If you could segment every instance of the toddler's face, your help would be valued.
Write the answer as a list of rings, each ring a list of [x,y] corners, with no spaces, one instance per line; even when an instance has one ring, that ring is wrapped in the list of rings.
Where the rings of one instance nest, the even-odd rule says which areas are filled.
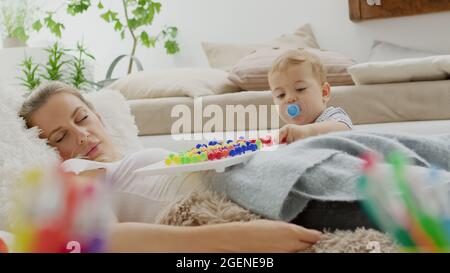
[[[293,65],[284,71],[274,73],[270,75],[269,82],[275,104],[279,106],[280,116],[283,121],[288,124],[296,124],[300,125],[313,123],[320,115],[325,110],[327,101],[329,100],[330,88],[327,82],[323,86],[313,74],[311,67],[305,64],[299,64],[297,65]],[[288,115],[287,108],[291,104],[297,104],[301,110],[301,114],[294,118]]]

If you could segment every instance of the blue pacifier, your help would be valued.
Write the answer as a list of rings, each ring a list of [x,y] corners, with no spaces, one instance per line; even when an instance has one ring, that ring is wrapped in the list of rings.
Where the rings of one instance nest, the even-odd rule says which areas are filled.
[[[301,113],[301,109],[299,105],[297,104],[289,104],[287,107],[286,111],[288,116],[293,119],[294,119],[300,115]]]

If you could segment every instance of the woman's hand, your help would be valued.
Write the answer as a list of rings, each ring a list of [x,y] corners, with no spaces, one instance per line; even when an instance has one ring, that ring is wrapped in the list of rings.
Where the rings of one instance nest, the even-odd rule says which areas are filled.
[[[309,248],[321,238],[322,234],[321,232],[304,228],[297,225],[279,221],[259,220],[248,222],[230,223],[229,230],[223,238],[218,238],[225,248],[224,251],[241,252],[296,252]]]

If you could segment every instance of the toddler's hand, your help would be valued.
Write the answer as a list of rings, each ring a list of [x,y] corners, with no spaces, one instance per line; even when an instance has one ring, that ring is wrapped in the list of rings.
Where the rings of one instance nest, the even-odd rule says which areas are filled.
[[[280,144],[284,144],[285,143],[289,144],[298,140],[306,138],[310,136],[310,130],[308,126],[292,124],[287,124],[289,125],[286,125],[280,129],[278,138],[276,139],[276,143]]]

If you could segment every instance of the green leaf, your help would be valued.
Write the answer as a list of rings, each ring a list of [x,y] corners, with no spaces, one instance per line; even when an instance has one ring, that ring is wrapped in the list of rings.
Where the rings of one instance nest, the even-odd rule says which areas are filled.
[[[89,0],[79,0],[75,1],[72,1],[67,7],[67,12],[73,16],[80,14],[88,10],[91,5],[91,1]]]
[[[39,32],[42,28],[43,26],[40,20],[37,20],[37,21],[33,23],[32,28],[37,32]]]
[[[171,55],[176,53],[180,51],[180,49],[178,43],[174,40],[167,40],[164,45],[166,49],[167,54],[171,54]]]
[[[128,26],[131,30],[135,30],[139,25],[139,23],[136,19],[132,18],[127,21]]]
[[[161,3],[155,2],[153,2],[154,7],[157,13],[160,13],[161,7]]]
[[[12,34],[13,34],[13,37],[17,38],[23,42],[26,42],[29,38],[29,37],[26,33],[25,28],[22,26],[18,26],[20,27],[15,28]]]
[[[105,21],[109,23],[110,21],[111,23],[111,20],[110,11],[108,11],[100,15],[101,18],[105,20]]]
[[[122,40],[125,39],[125,30],[122,30],[120,34]]]
[[[176,27],[169,27],[167,30],[169,34],[172,38],[175,38],[177,36],[178,32],[178,28]]]
[[[103,9],[104,7],[104,6],[100,0],[97,7],[99,8],[97,9]]]
[[[111,20],[118,20],[118,13],[116,12],[110,11],[110,14]]]
[[[118,20],[118,13],[116,12],[114,12],[110,10],[108,10],[108,11],[100,15],[100,17],[104,19],[105,21],[109,23],[109,22],[113,21]]]
[[[45,19],[44,17],[44,21],[47,27],[50,31],[52,33],[59,38],[61,38],[62,34],[62,30],[65,29],[65,26],[61,23],[54,21],[51,13],[49,13],[49,14]]]
[[[118,20],[117,20],[114,26],[114,29],[117,31],[121,31],[123,28],[123,24]]]
[[[139,7],[135,9],[131,12],[137,17],[145,17],[146,13],[146,11],[143,7]]]
[[[144,46],[149,47],[151,46],[149,36],[147,32],[143,31],[142,30],[140,37],[141,41]]]

